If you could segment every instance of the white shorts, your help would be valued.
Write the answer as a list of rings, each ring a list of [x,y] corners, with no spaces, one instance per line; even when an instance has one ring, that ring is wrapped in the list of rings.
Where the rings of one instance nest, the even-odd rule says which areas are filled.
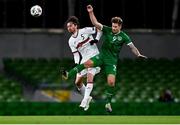
[[[83,70],[79,73],[77,73],[77,77],[83,77],[87,75],[87,73],[89,73],[93,75],[95,75],[99,73],[101,69],[100,67],[94,67],[92,68],[88,68]]]

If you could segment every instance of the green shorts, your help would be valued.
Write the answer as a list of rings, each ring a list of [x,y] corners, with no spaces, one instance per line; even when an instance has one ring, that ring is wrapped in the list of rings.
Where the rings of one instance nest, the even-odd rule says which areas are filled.
[[[99,54],[95,56],[90,59],[91,60],[93,61],[93,67],[97,67],[103,65],[103,59],[101,55]]]
[[[106,75],[112,74],[116,76],[117,68],[115,67],[117,67],[116,63],[113,62],[113,61],[105,59],[101,54],[99,54],[95,56],[90,59],[92,60],[94,64],[94,68],[95,67],[99,66],[104,68],[106,73]]]
[[[107,75],[112,74],[116,76],[117,68],[116,67],[118,66],[111,64],[105,64],[104,66],[106,74]]]

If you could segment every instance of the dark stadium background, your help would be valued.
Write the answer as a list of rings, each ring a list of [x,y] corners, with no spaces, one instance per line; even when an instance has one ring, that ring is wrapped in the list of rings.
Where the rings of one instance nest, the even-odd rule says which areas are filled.
[[[46,0],[1,0],[0,3],[0,28],[31,28],[35,27],[42,28],[62,28],[64,23],[68,17],[68,14],[72,15],[76,15],[80,19],[82,27],[83,26],[91,25],[87,15],[86,6],[88,3],[92,3],[95,9],[96,15],[101,22],[105,24],[110,25],[110,20],[112,16],[121,16],[124,20],[124,27],[129,29],[133,28],[162,29],[172,29],[172,17],[174,6],[174,0],[134,0],[136,1],[128,0],[113,0],[111,1],[101,0],[52,0],[54,1]],[[36,19],[29,15],[29,10],[31,6],[36,4],[40,4],[43,8],[43,17]],[[176,24],[175,29],[180,28],[179,23],[179,17],[177,16]],[[70,6],[74,5],[74,10],[68,9],[68,1],[69,1]],[[179,9],[177,13],[179,15]]]
[[[110,19],[114,16],[120,16],[123,20],[123,30],[130,35],[138,49],[150,59],[146,60],[141,60],[136,58],[125,45],[122,50],[118,64],[117,85],[116,95],[113,100],[113,111],[112,115],[180,115],[180,109],[179,105],[180,99],[180,38],[180,17],[179,0],[89,0],[0,0],[0,115],[81,115],[85,114],[90,115],[105,115],[104,104],[106,78],[103,71],[95,78],[94,89],[92,93],[94,100],[89,110],[86,112],[79,110],[79,104],[82,97],[78,95],[74,83],[74,78],[66,82],[61,79],[59,70],[63,67],[69,69],[73,64],[73,57],[67,42],[69,35],[66,30],[64,24],[68,17],[74,15],[78,17],[80,21],[81,27],[92,26],[86,10],[86,5],[90,3],[93,5],[96,17],[101,23],[111,26]],[[30,14],[30,7],[37,4],[43,8],[43,15],[39,17],[32,17]],[[101,41],[97,45],[101,47]]]

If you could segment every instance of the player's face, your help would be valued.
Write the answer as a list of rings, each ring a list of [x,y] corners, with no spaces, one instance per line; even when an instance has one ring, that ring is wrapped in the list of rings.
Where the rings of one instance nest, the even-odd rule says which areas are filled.
[[[117,23],[112,23],[112,32],[115,34],[119,32],[120,32],[121,28],[121,27],[122,26]]]
[[[70,22],[68,23],[67,24],[67,28],[68,32],[72,33],[72,34],[76,32],[77,28],[77,25],[73,24],[75,23]]]

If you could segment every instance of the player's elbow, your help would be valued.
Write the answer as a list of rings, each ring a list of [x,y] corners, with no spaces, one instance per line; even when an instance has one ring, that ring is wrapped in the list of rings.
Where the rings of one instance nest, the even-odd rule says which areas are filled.
[[[93,21],[92,23],[96,28],[98,24],[98,22],[97,21]]]

